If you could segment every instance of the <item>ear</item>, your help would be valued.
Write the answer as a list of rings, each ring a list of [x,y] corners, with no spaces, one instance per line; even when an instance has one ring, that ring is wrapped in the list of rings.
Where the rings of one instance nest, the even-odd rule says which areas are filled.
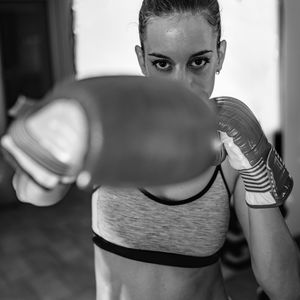
[[[226,40],[222,40],[220,43],[220,44],[217,50],[218,52],[218,60],[217,71],[220,72],[222,68],[225,57],[226,52],[227,44]]]
[[[135,51],[137,56],[138,62],[142,73],[146,76],[146,69],[144,53],[141,47],[137,45],[135,47]]]

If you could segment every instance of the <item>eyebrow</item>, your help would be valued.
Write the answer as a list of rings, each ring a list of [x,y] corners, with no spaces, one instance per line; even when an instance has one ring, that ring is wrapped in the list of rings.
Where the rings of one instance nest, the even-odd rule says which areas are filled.
[[[198,56],[200,56],[208,53],[212,53],[214,51],[210,50],[203,50],[201,51],[200,51],[196,53],[195,52],[192,56],[191,54],[191,58]]]
[[[211,50],[203,50],[198,52],[197,52],[191,55],[191,58],[198,56],[199,56],[209,53],[214,52]],[[168,56],[161,54],[153,52],[154,53],[149,53],[148,56],[150,56],[166,59],[171,59]]]

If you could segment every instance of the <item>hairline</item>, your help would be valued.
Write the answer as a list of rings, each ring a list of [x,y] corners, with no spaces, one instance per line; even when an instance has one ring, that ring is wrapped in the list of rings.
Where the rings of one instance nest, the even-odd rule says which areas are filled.
[[[208,20],[207,15],[209,15],[209,12],[207,8],[199,9],[201,8],[194,10],[191,9],[187,10],[175,10],[168,13],[163,13],[159,15],[151,15],[146,19],[145,24],[145,29],[143,33],[143,37],[144,39],[142,42],[142,37],[140,31],[139,34],[141,47],[144,53],[144,45],[143,41],[147,40],[146,39],[146,29],[149,24],[153,19],[160,18],[174,18],[179,17],[190,14],[191,16],[195,16],[198,15],[203,16],[206,21],[210,27],[211,27],[215,30],[212,30],[217,33],[219,35],[219,33],[214,27]],[[217,38],[217,45],[219,45],[220,40],[220,36],[219,36]]]

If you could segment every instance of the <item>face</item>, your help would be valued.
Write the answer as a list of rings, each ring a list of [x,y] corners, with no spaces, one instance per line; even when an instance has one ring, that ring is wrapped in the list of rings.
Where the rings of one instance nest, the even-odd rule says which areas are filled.
[[[149,20],[146,30],[146,38],[144,42],[144,53],[139,45],[135,48],[142,73],[146,76],[163,77],[183,82],[185,84],[195,92],[210,97],[213,90],[216,72],[221,70],[225,54],[226,46],[226,42],[222,41],[220,47],[217,48],[217,34],[201,14],[193,15],[188,13],[183,15],[174,15],[166,17],[155,17]]]

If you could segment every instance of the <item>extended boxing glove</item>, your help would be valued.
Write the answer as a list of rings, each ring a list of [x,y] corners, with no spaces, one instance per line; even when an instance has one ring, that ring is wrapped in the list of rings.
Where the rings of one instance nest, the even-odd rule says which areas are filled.
[[[80,111],[80,107],[76,106],[70,106],[67,102],[62,103],[58,106],[56,102],[48,106],[46,110],[41,109],[37,115],[33,114],[32,117],[27,119],[27,115],[41,106],[39,102],[21,96],[13,107],[9,111],[10,116],[17,119],[10,127],[5,136],[3,136],[1,142],[5,156],[14,167],[15,171],[13,178],[13,184],[17,197],[20,201],[30,203],[39,206],[47,206],[55,204],[65,196],[76,177],[76,173],[79,169],[74,167],[74,162],[80,162],[79,158],[83,155],[86,145],[86,123]]]
[[[229,97],[218,97],[211,100],[216,103],[218,118],[218,129],[228,155],[230,163],[234,169],[238,170],[243,180],[246,192],[246,201],[249,206],[257,208],[270,207],[274,207],[283,204],[291,192],[293,187],[293,181],[282,160],[273,147],[268,141],[258,121],[253,113],[244,103],[237,99]]]
[[[137,76],[109,76],[70,81],[60,84],[47,94],[38,104],[31,106],[20,114],[12,124],[1,142],[5,152],[35,181],[45,188],[52,189],[60,183],[69,183],[75,180],[80,188],[86,188],[101,184],[112,185],[149,186],[171,184],[191,179],[205,171],[212,163],[215,158],[216,138],[216,116],[207,99],[201,99],[183,86],[173,81]]]
[[[17,112],[13,114],[16,119],[9,128],[6,134],[2,137],[1,142],[5,156],[16,169],[20,169],[37,184],[46,189],[52,189],[60,183],[64,183],[68,184],[74,182],[79,171],[87,145],[87,123],[82,108],[76,103],[63,99],[58,102],[54,101],[49,103],[45,106],[39,102],[34,103],[25,101],[21,97],[22,103],[18,102],[15,107],[18,107]]]

